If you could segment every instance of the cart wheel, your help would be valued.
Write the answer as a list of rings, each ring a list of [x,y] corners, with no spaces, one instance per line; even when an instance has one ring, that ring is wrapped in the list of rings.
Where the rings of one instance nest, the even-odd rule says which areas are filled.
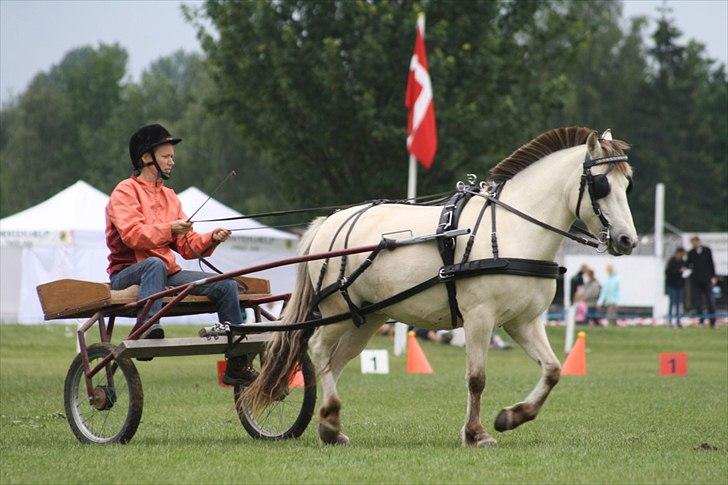
[[[141,419],[143,404],[143,392],[140,378],[133,362],[127,358],[120,358],[110,361],[105,370],[101,370],[92,378],[93,388],[93,399],[88,398],[81,355],[79,353],[72,362],[66,377],[64,391],[65,412],[72,431],[77,438],[83,443],[109,444],[114,443],[127,443],[134,435]],[[90,367],[94,367],[105,357],[113,351],[113,345],[106,343],[97,343],[88,347],[88,355]]]
[[[239,418],[244,428],[253,438],[265,440],[280,440],[300,437],[308,425],[312,417],[316,401],[316,384],[314,367],[306,354],[301,366],[301,373],[298,378],[303,377],[303,384],[289,387],[287,394],[281,399],[274,402],[259,412],[254,413],[246,407],[236,406]],[[253,365],[256,369],[260,370],[262,352],[254,356]],[[234,393],[236,404],[243,389],[243,386],[235,386]]]

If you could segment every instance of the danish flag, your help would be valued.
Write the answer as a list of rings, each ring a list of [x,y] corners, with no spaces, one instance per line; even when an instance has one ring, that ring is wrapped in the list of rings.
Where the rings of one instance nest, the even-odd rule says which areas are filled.
[[[419,14],[417,21],[416,36],[414,49],[409,68],[409,73],[404,105],[409,109],[407,147],[409,153],[415,156],[424,167],[430,169],[437,149],[437,134],[434,107],[433,94],[428,68],[424,37],[425,29],[425,14]]]

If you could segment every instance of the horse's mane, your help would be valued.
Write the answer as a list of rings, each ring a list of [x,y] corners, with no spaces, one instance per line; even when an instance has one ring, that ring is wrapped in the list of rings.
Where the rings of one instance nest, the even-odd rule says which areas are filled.
[[[490,170],[490,180],[497,183],[508,180],[535,162],[557,151],[585,144],[589,135],[594,131],[585,127],[563,127],[550,130],[541,134],[516,150]],[[620,140],[611,140],[599,139],[601,146],[606,156],[619,155],[623,154],[625,149],[629,148],[629,144]],[[621,171],[626,172],[629,166],[625,162],[613,165]]]

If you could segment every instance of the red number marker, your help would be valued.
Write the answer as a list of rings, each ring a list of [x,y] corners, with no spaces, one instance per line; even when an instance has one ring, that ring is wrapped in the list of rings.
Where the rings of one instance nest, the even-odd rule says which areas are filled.
[[[674,353],[660,353],[660,360],[659,358],[660,365],[659,376],[683,376],[687,375],[687,353],[683,352],[676,352]]]

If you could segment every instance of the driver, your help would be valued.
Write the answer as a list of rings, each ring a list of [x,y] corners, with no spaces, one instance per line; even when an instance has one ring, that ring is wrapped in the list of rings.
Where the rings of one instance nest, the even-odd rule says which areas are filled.
[[[210,233],[200,234],[195,232],[182,209],[180,201],[173,190],[164,186],[175,165],[175,147],[182,139],[172,137],[166,129],[157,123],[141,127],[132,135],[129,144],[129,152],[133,169],[132,175],[119,183],[113,191],[106,209],[106,241],[110,252],[108,270],[112,289],[119,290],[134,285],[140,285],[139,300],[170,287],[177,286],[211,276],[210,273],[182,270],[175,258],[173,251],[188,259],[209,256],[219,244],[227,240],[231,233],[227,228],[217,228]],[[231,279],[197,286],[192,290],[192,294],[206,296],[216,304],[219,321],[235,324],[244,323],[239,301],[237,283]],[[255,377],[255,371],[249,367],[246,357],[229,359],[223,381],[231,385],[248,385]],[[164,338],[164,329],[156,323],[141,338]],[[148,315],[153,316],[161,309],[163,300],[159,299],[151,305]]]

